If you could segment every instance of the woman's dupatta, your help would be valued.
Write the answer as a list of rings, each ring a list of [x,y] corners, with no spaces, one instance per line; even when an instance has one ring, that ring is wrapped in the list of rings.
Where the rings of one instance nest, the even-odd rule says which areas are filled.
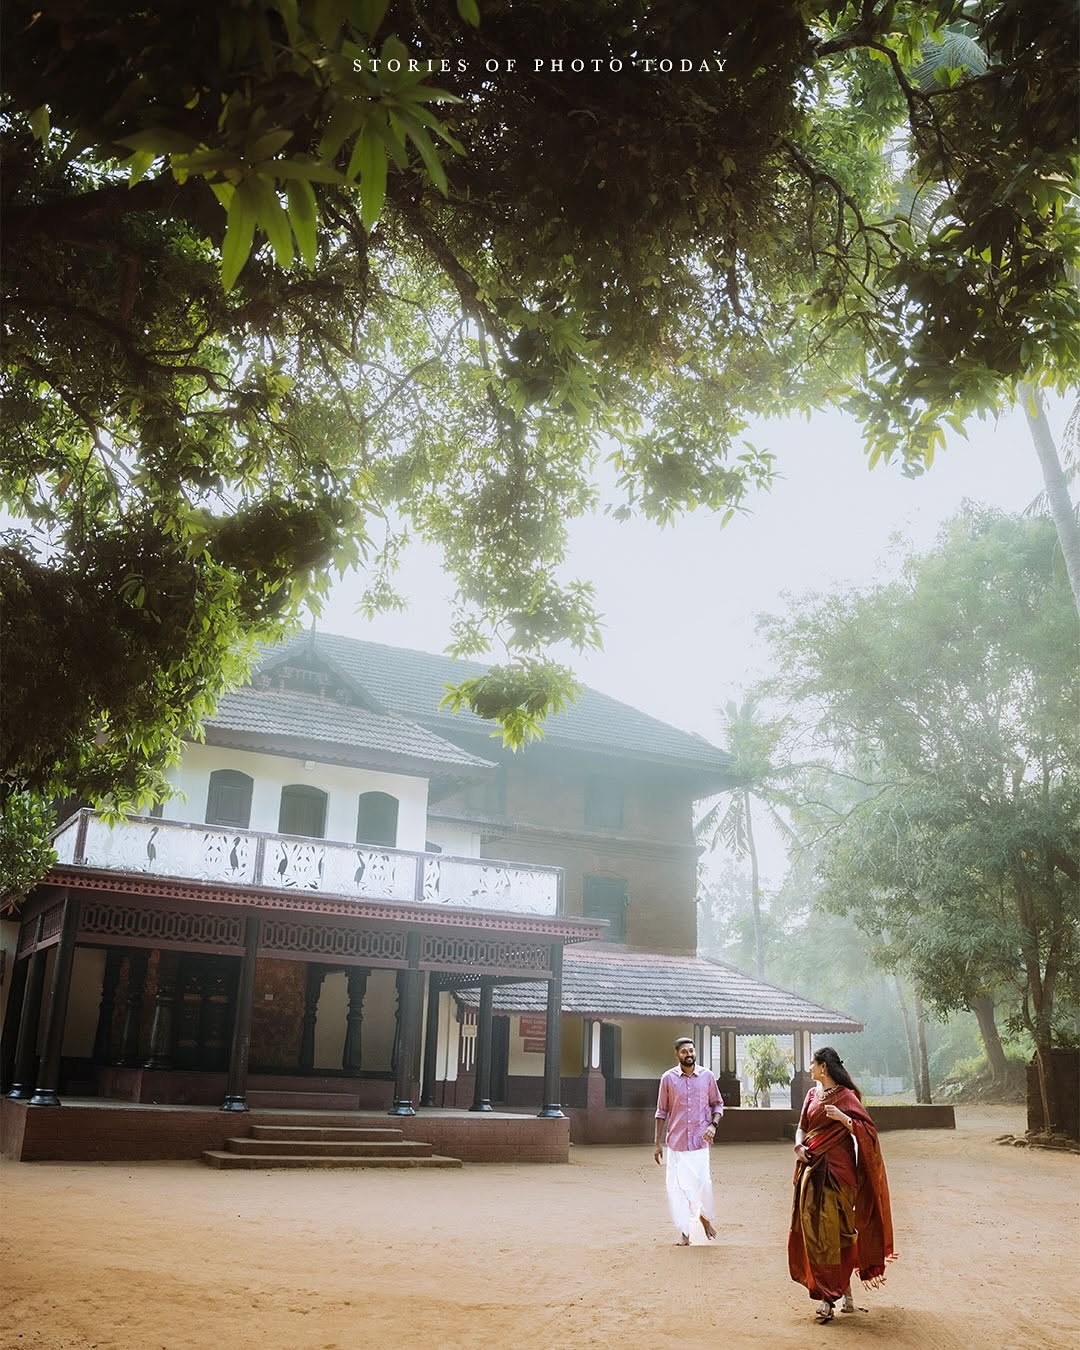
[[[859,1277],[864,1283],[873,1284],[883,1279],[887,1263],[895,1259],[889,1188],[876,1130],[868,1115],[860,1108],[859,1112],[851,1111],[858,1154],[858,1174],[859,1182],[856,1199],[856,1224],[858,1231]]]

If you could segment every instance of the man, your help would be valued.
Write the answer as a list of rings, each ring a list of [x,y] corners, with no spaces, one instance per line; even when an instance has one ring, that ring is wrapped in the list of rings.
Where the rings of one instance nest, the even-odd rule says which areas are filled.
[[[712,1240],[717,1236],[712,1223],[713,1201],[709,1151],[724,1111],[723,1103],[713,1074],[697,1065],[694,1042],[688,1038],[681,1038],[674,1043],[679,1064],[660,1077],[654,1140],[654,1158],[658,1166],[663,1160],[666,1130],[666,1187],[671,1216],[679,1235],[677,1246],[690,1245],[690,1230],[695,1220],[700,1220],[707,1239]]]

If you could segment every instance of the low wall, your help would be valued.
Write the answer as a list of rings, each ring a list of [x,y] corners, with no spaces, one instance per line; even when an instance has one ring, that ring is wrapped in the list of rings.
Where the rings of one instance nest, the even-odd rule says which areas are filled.
[[[562,1107],[571,1119],[571,1141],[576,1144],[650,1144],[654,1138],[655,1107],[616,1107],[599,1110],[570,1107]],[[800,1113],[790,1108],[761,1108],[739,1107],[726,1110],[717,1135],[716,1144],[793,1139]],[[871,1114],[880,1132],[904,1129],[955,1129],[954,1108],[950,1105],[887,1105],[871,1107]]]
[[[436,1153],[470,1162],[513,1162],[564,1163],[569,1161],[570,1121],[542,1119],[534,1115],[430,1113],[400,1118],[378,1113],[321,1113],[262,1111],[238,1113],[195,1107],[71,1103],[58,1107],[31,1107],[25,1102],[0,1099],[0,1151],[5,1158],[22,1161],[133,1161],[197,1159],[205,1149],[222,1149],[227,1138],[246,1135],[253,1124],[368,1126],[401,1129],[404,1138],[432,1143]]]

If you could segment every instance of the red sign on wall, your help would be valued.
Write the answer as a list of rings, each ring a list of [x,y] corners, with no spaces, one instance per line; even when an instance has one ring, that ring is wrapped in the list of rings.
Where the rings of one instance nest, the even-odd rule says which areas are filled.
[[[526,1053],[534,1053],[543,1054],[545,1050],[545,1041],[540,1039],[525,1039],[523,1042],[523,1051]]]
[[[541,1014],[537,1015],[523,1015],[520,1019],[520,1035],[525,1039],[544,1038],[546,1034],[546,1015]]]

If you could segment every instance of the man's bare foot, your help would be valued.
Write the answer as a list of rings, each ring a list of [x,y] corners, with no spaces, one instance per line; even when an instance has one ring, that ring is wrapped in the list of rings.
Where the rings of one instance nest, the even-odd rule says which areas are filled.
[[[700,1221],[703,1227],[706,1236],[708,1240],[714,1240],[717,1236],[717,1232],[709,1219],[702,1215]]]
[[[686,1246],[690,1245],[689,1235],[686,1233],[681,1233],[680,1237],[674,1245],[679,1246]]]

